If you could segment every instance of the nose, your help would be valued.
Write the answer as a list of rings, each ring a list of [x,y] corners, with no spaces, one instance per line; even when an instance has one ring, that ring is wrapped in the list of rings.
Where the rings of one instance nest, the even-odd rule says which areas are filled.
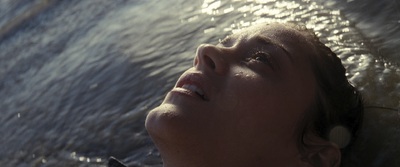
[[[218,48],[217,46],[209,44],[201,44],[197,49],[196,56],[194,59],[194,67],[201,70],[210,70],[220,75],[224,75],[227,71],[228,66],[227,61],[224,57],[225,53],[226,54],[222,48]]]

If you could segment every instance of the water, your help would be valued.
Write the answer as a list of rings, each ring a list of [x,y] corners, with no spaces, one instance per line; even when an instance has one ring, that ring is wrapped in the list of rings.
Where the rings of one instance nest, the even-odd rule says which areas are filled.
[[[108,156],[114,156],[133,166],[162,166],[158,153],[144,129],[144,120],[147,111],[160,103],[164,95],[174,84],[178,76],[191,65],[196,47],[202,43],[217,43],[219,39],[236,30],[258,22],[302,21],[315,30],[322,40],[338,54],[348,70],[348,77],[363,93],[368,106],[400,108],[400,76],[398,46],[400,42],[400,9],[396,0],[375,1],[346,0],[304,0],[300,1],[278,0],[230,0],[226,1],[210,0],[199,1],[191,0],[171,0],[167,1],[149,0],[105,0],[89,1],[71,0],[67,1],[37,0],[0,0],[0,104],[1,108],[0,127],[0,166],[105,166]],[[352,156],[345,158],[346,166],[399,166],[399,116],[397,112],[386,109],[367,108],[364,130]]]

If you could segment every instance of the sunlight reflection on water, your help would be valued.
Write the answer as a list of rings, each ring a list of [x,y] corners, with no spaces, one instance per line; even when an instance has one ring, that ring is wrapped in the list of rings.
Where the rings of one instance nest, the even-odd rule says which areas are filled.
[[[0,57],[0,101],[2,112],[0,132],[8,138],[2,137],[0,141],[8,144],[0,147],[0,166],[57,166],[61,164],[68,166],[97,166],[104,163],[110,155],[117,156],[125,161],[138,166],[160,166],[159,154],[154,147],[145,131],[143,124],[146,111],[159,104],[165,94],[174,84],[181,72],[191,66],[196,46],[202,43],[216,43],[226,35],[251,25],[268,22],[284,22],[291,21],[302,22],[316,33],[341,59],[347,70],[346,74],[350,81],[362,91],[368,104],[389,107],[399,107],[400,95],[400,70],[395,61],[386,60],[379,56],[380,50],[375,41],[368,39],[384,33],[381,29],[373,31],[365,36],[359,27],[373,30],[378,28],[364,20],[357,23],[357,17],[336,6],[337,2],[312,0],[231,0],[225,1],[217,0],[191,1],[183,0],[161,1],[154,0],[140,1],[114,1],[100,0],[95,2],[89,1],[61,1],[26,24],[23,28],[0,43],[1,50]],[[389,114],[376,116],[373,111],[369,114],[383,119],[370,124],[385,124],[385,119],[394,116]],[[385,41],[393,45],[397,38],[389,38],[390,34],[385,36]],[[400,128],[389,126],[389,132],[397,134]],[[395,141],[388,140],[388,144],[398,147]],[[9,15],[5,15],[0,22],[5,23]],[[383,130],[378,136],[388,135]],[[396,29],[388,28],[392,33]]]

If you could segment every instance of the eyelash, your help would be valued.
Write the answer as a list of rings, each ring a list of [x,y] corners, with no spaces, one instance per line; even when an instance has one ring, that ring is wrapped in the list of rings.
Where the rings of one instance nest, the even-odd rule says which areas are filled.
[[[265,64],[270,66],[273,70],[275,70],[271,55],[265,52],[261,51],[256,51],[250,55],[252,56],[248,58],[248,61],[258,61]]]

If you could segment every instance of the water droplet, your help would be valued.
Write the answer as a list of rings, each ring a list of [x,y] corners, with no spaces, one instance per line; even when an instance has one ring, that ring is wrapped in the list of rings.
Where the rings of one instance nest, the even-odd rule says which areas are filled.
[[[73,158],[76,158],[76,152],[73,152],[69,155]]]

